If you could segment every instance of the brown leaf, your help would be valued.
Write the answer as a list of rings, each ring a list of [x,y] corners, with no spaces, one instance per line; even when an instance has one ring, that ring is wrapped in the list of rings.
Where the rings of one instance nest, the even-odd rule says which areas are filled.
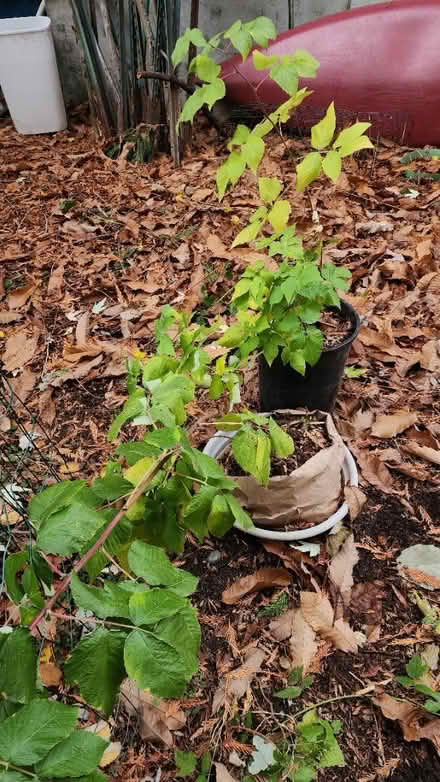
[[[66,372],[50,380],[49,385],[53,387],[59,387],[67,381],[70,380],[81,379],[86,377],[90,374],[91,370],[100,364],[102,360],[102,355],[100,355],[88,362],[81,362],[76,369]]]
[[[68,220],[62,224],[60,229],[64,234],[72,235],[75,239],[80,240],[87,239],[91,239],[93,234],[98,230],[98,226],[92,226],[89,224],[84,223],[80,223],[75,220]]]
[[[417,422],[418,417],[416,413],[411,413],[407,411],[399,411],[391,415],[381,415],[377,416],[371,432],[374,437],[385,438],[394,437],[398,434],[404,431]]]
[[[0,325],[6,325],[21,319],[24,315],[23,313],[19,313],[0,311]]]
[[[393,479],[389,470],[377,454],[361,449],[356,449],[356,457],[362,472],[362,476],[372,485],[387,493],[399,493],[393,487]]]
[[[358,432],[362,432],[368,430],[371,426],[373,422],[374,415],[372,410],[368,409],[363,411],[364,410],[359,409],[353,417],[351,422]]]
[[[264,541],[263,544],[265,550],[280,557],[287,568],[294,571],[299,576],[303,576],[308,572],[302,568],[304,564],[308,565],[313,568],[316,568],[317,564],[317,558],[312,558],[303,552],[292,548],[287,544],[269,541]]]
[[[65,267],[63,263],[59,263],[52,272],[48,282],[47,294],[60,294],[63,282],[64,277],[64,273]]]
[[[329,567],[329,578],[343,602],[343,606],[347,607],[350,603],[351,591],[353,584],[353,569],[359,558],[353,535],[352,533],[344,542],[341,548],[333,558]]]
[[[138,280],[130,281],[125,283],[126,287],[132,290],[137,291],[141,291],[149,294],[153,294],[160,290],[164,286],[155,282]]]
[[[34,358],[38,343],[39,338],[39,334],[35,331],[28,334],[27,329],[23,328],[14,334],[7,340],[3,357],[4,366],[7,371],[11,372],[24,367],[30,361]]]
[[[36,288],[36,284],[29,284],[29,285],[16,289],[10,293],[7,300],[9,308],[10,310],[17,309],[24,306],[32,295]]]
[[[62,679],[62,672],[58,666],[54,663],[49,662],[47,663],[40,663],[39,670],[40,678],[44,686],[50,687],[59,685]]]
[[[13,386],[15,392],[21,401],[25,401],[29,396],[35,385],[37,379],[37,375],[31,372],[29,369],[25,368],[18,377],[13,379],[10,381]]]
[[[407,444],[401,446],[402,450],[406,452],[419,457],[433,464],[440,465],[440,451],[430,447],[417,444],[417,443],[408,442]]]
[[[145,740],[162,740],[169,748],[173,746],[172,730],[182,729],[185,724],[185,715],[181,709],[176,709],[176,702],[167,702],[153,696],[146,690],[139,689],[133,680],[125,679],[121,687],[121,692],[125,709],[131,715],[136,714],[139,719],[138,729],[141,737]]]
[[[334,610],[327,596],[323,593],[301,592],[300,596],[301,604],[301,608],[304,618],[311,626],[316,631],[326,640],[330,641],[335,647],[346,652],[358,652],[358,645],[355,633],[343,619],[334,619]]]
[[[236,779],[233,777],[231,775],[225,766],[221,763],[216,762],[214,763],[216,770],[216,782],[236,782]]]
[[[426,722],[427,716],[427,712],[411,703],[399,700],[386,694],[382,694],[375,697],[373,701],[381,710],[383,715],[389,719],[398,721],[406,741],[419,741],[426,738],[432,742],[438,754],[440,754],[440,718],[432,719]]]
[[[351,595],[351,610],[356,613],[362,616],[367,625],[373,625],[380,624],[382,617],[382,600],[385,596],[384,587],[383,583],[373,582],[364,582],[354,585]]]
[[[318,648],[316,641],[316,635],[312,627],[306,622],[302,613],[301,609],[292,609],[270,623],[270,629],[276,639],[280,641],[290,638],[290,646],[291,666],[293,668],[302,666],[305,673],[309,670],[312,662],[317,652]]]
[[[248,653],[244,663],[240,666],[229,673],[221,680],[220,685],[214,695],[212,706],[212,713],[214,713],[222,706],[232,703],[235,698],[239,699],[245,695],[255,675],[260,669],[266,657],[265,652],[255,648],[251,648]]]
[[[196,262],[193,268],[190,280],[190,284],[185,299],[183,306],[184,313],[190,314],[197,308],[202,298],[202,285],[204,278],[204,272],[202,264],[200,262]]]
[[[291,575],[286,569],[280,568],[263,568],[248,576],[240,579],[227,588],[222,594],[222,601],[229,605],[237,604],[243,596],[275,586],[288,586],[291,582]]]
[[[190,264],[191,260],[190,250],[189,246],[186,242],[182,242],[176,250],[172,250],[171,256],[178,261],[178,266],[181,268],[188,268]]]
[[[52,398],[53,389],[47,389],[42,392],[39,398],[39,411],[41,419],[45,425],[49,427],[52,425],[56,417],[56,409],[55,404]]]
[[[367,500],[366,496],[359,487],[358,487],[348,485],[344,487],[344,496],[348,506],[350,522],[351,521],[355,520],[361,512],[363,507]]]
[[[432,372],[438,372],[440,369],[440,363],[439,348],[440,340],[430,340],[422,347],[420,362],[420,366],[425,369]]]
[[[89,322],[90,316],[88,310],[79,317],[76,328],[75,333],[75,338],[77,345],[83,345],[87,342],[89,330]]]
[[[367,222],[361,223],[356,224],[356,233],[362,232],[363,233],[372,234],[390,232],[394,231],[394,224],[389,222],[381,221],[374,221],[372,220]]]
[[[215,234],[209,234],[206,240],[207,247],[213,256],[221,259],[230,260],[232,259],[233,255],[226,247],[220,238]]]

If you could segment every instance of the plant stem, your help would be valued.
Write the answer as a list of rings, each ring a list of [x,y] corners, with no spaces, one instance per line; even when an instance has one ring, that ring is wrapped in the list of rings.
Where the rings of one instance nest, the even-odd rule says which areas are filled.
[[[8,762],[1,760],[0,761],[0,765],[4,766],[7,772],[7,770],[11,769],[20,773],[37,779],[37,775],[33,773],[21,768],[14,765]]]
[[[92,617],[79,617],[61,612],[49,610],[48,613],[49,613],[56,618],[65,621],[73,621],[83,625],[88,623],[92,623],[107,626],[132,630],[139,630],[147,633],[143,628],[136,626],[118,622],[114,622],[110,620],[103,620]]]
[[[31,633],[38,625],[44,617],[47,611],[51,609],[59,597],[68,587],[74,574],[79,572],[91,558],[103,545],[113,530],[122,518],[127,510],[132,506],[143,493],[148,485],[154,478],[168,458],[175,453],[177,449],[173,448],[163,453],[146,473],[136,488],[135,488],[122,508],[107,526],[101,536],[76,564],[71,572],[59,585],[54,594],[46,603],[43,608],[31,624],[29,629]]]
[[[361,697],[371,697],[373,696],[368,694],[376,689],[378,682],[354,693],[335,697],[325,700],[319,702],[311,705],[293,714],[292,717],[295,719],[300,716],[313,709],[318,708],[324,705],[335,702],[343,700],[356,698]]]
[[[107,549],[103,548],[102,552],[117,569],[122,573],[129,579],[136,582],[136,578],[134,577],[123,568],[106,550]]]

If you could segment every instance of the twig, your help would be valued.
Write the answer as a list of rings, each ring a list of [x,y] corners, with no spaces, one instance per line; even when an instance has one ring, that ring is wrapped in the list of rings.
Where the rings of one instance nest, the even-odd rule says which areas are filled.
[[[188,83],[180,79],[172,73],[164,73],[153,71],[138,71],[137,74],[137,79],[156,79],[167,82],[179,87],[185,91],[190,95],[194,93],[196,88]]]
[[[109,560],[114,566],[129,579],[133,581],[137,580],[129,573],[110,555],[105,548],[104,549],[103,547],[102,552]]]
[[[311,710],[334,702],[361,697],[374,697],[368,694],[375,690],[377,686],[388,684],[390,679],[385,680],[385,681],[372,684],[365,688],[354,693],[334,697],[311,705],[293,714],[292,717],[295,719],[300,716]]]
[[[74,574],[79,572],[91,558],[103,545],[113,530],[117,525],[126,512],[137,500],[143,493],[148,484],[152,481],[169,457],[177,451],[176,447],[165,452],[161,455],[147,472],[144,477],[130,495],[124,506],[122,508],[107,526],[103,533],[94,544],[83,556],[76,564],[71,572],[61,583],[57,588],[54,594],[46,603],[29,628],[31,633],[36,628],[45,615],[53,606],[59,597],[68,587]]]

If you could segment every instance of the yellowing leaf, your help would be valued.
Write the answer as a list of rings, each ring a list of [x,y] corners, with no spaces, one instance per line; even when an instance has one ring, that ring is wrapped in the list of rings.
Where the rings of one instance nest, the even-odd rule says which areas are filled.
[[[277,199],[280,193],[281,189],[281,183],[279,179],[275,178],[259,177],[258,182],[259,194],[261,199],[266,202],[272,202]]]
[[[277,63],[279,59],[277,56],[266,56],[260,51],[256,49],[253,53],[253,64],[256,70],[264,70],[269,68]]]
[[[296,170],[297,177],[296,182],[296,191],[301,192],[320,175],[322,167],[322,159],[319,152],[312,152],[307,155],[301,163],[297,165]]]
[[[275,232],[281,232],[286,228],[291,211],[291,207],[288,201],[283,199],[279,199],[274,204],[267,218],[271,224]]]
[[[99,768],[104,768],[112,763],[119,757],[121,750],[122,746],[120,742],[111,742],[105,750],[103,754],[99,763]]]
[[[339,150],[341,157],[344,157],[352,154],[357,151],[368,148],[374,148],[374,146],[370,139],[366,136],[359,137],[360,138],[348,143],[341,146]]]
[[[342,163],[340,154],[334,150],[330,150],[327,154],[322,161],[322,167],[325,174],[335,183],[336,183],[340,175]]]
[[[146,456],[141,459],[128,469],[124,473],[124,478],[135,486],[137,486],[148,470],[152,465],[154,461],[152,457]]]
[[[334,135],[336,124],[336,117],[333,101],[328,108],[326,114],[323,119],[312,127],[311,136],[311,143],[313,148],[319,150],[323,149],[329,145]]]
[[[263,221],[254,221],[244,228],[235,238],[231,246],[233,248],[234,248],[240,245],[247,244],[254,239],[255,239],[259,232]]]

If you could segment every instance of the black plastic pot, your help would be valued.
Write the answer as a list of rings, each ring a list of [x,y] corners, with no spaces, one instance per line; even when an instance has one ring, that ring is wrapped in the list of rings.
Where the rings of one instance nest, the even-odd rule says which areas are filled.
[[[339,386],[343,376],[345,364],[352,344],[359,334],[360,326],[360,319],[358,314],[348,302],[341,301],[341,312],[351,321],[353,328],[351,333],[340,345],[324,350],[317,364],[313,367],[308,366],[304,377],[289,365],[284,365],[279,356],[270,367],[263,356],[259,360],[259,368],[260,409],[263,413],[279,409],[307,408],[313,410],[331,411],[334,406]]]

